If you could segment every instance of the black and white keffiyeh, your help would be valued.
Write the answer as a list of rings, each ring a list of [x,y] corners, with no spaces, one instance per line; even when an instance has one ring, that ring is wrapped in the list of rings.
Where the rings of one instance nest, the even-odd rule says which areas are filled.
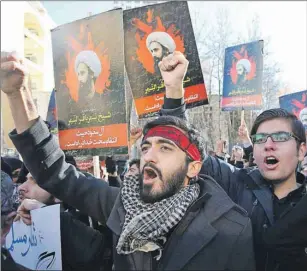
[[[121,192],[121,198],[126,212],[124,225],[117,246],[117,252],[120,254],[129,254],[138,251],[148,252],[158,250],[160,251],[158,258],[162,255],[162,248],[159,242],[160,240],[164,244],[166,241],[166,236],[170,230],[178,224],[185,214],[188,208],[198,197],[200,192],[200,188],[198,183],[186,186],[173,196],[155,203],[144,203],[140,198],[139,175],[126,177]]]

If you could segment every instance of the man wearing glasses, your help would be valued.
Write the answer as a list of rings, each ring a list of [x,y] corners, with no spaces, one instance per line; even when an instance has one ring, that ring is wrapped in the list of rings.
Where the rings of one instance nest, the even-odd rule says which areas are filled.
[[[293,115],[280,108],[265,111],[258,116],[251,131],[251,138],[253,145],[253,154],[258,168],[238,169],[214,157],[209,157],[204,162],[200,173],[209,175],[215,179],[235,202],[246,209],[252,221],[256,266],[258,271],[266,271],[307,270],[307,200],[305,180],[305,176],[297,171],[298,165],[303,161],[306,150],[306,138],[303,124]],[[185,118],[184,90],[181,84],[189,63],[179,61],[176,65],[168,63],[168,59],[164,58],[159,65],[164,80],[168,85],[161,114],[166,115],[170,114],[178,117]]]

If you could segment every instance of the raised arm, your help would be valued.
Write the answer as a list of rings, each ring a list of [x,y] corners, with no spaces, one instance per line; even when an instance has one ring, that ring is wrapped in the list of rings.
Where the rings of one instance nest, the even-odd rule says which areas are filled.
[[[187,120],[185,112],[186,110],[186,105],[184,101],[184,93],[183,82],[189,63],[182,53],[176,52],[164,58],[159,64],[160,70],[165,84],[166,90],[164,100],[164,104],[160,112],[160,115],[170,115],[185,119]],[[238,170],[233,166],[215,157],[208,156],[204,162],[202,167],[201,174],[209,175],[219,183],[232,199],[236,198],[237,189],[236,189],[239,184],[236,181],[236,173]]]
[[[27,86],[27,75],[26,68],[23,64],[23,60],[17,56],[12,54],[8,54],[3,57],[1,52],[1,89],[7,95],[16,129],[9,135],[23,159],[26,166],[41,187],[68,204],[93,217],[103,223],[107,220],[115,201],[118,192],[118,188],[111,188],[104,182],[98,179],[85,177],[82,173],[78,172],[75,167],[65,162],[65,157],[56,140],[50,133],[46,125],[38,115],[37,111],[32,98],[31,93]]]

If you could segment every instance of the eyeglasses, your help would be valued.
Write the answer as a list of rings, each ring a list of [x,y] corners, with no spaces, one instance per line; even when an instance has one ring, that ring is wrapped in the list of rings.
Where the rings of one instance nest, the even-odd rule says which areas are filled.
[[[266,142],[269,136],[271,138],[273,142],[285,142],[293,138],[299,141],[300,141],[299,138],[292,133],[288,132],[277,132],[272,134],[262,133],[256,134],[251,136],[251,141],[252,139],[253,144],[261,144]]]

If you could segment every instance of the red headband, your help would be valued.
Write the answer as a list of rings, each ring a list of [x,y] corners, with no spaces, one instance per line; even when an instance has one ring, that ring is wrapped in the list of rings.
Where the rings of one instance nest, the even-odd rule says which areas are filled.
[[[157,136],[165,138],[170,140],[175,143],[178,147],[188,154],[188,155],[192,160],[197,161],[201,161],[201,157],[200,153],[195,144],[191,143],[188,137],[180,130],[174,127],[170,126],[158,126],[151,128],[145,135],[143,139],[144,140],[148,139],[146,138]]]

